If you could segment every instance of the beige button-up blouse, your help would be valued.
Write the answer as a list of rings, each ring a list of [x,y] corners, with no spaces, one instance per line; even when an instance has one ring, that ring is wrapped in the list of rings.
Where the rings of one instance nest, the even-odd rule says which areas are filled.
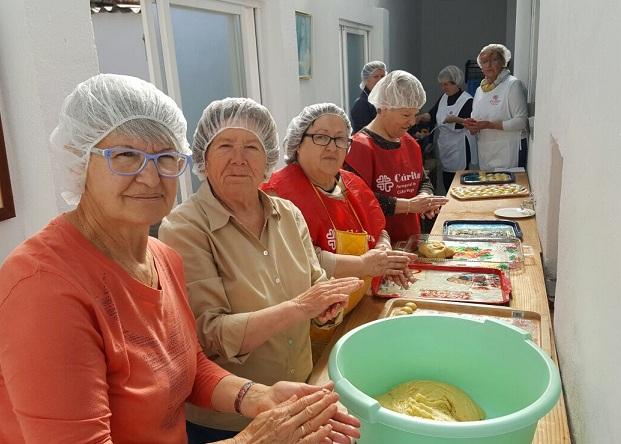
[[[224,368],[237,375],[270,385],[280,380],[305,381],[313,367],[309,335],[309,321],[303,322],[277,334],[251,352],[241,355],[240,350],[244,336],[253,332],[245,330],[250,313],[292,299],[326,277],[319,264],[302,213],[290,202],[258,191],[265,210],[265,225],[260,238],[246,230],[214,196],[206,180],[199,190],[185,202],[175,208],[162,222],[159,232],[159,238],[180,253],[184,261],[185,277],[200,342],[206,354]],[[250,421],[238,415],[209,412],[189,404],[185,407],[189,421],[206,426],[226,430],[241,430]]]

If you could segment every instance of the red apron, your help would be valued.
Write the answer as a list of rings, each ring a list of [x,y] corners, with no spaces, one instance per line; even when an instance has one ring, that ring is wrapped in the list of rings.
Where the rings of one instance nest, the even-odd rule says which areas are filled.
[[[395,149],[384,149],[377,146],[371,137],[363,132],[354,134],[351,148],[346,158],[346,163],[353,168],[374,192],[398,198],[414,198],[418,193],[423,176],[423,165],[422,152],[417,142],[409,134],[405,134],[400,140],[400,147]],[[386,216],[386,229],[390,236],[393,244],[399,241],[407,241],[411,235],[420,235],[420,220],[419,215],[414,213]]]
[[[347,201],[339,199],[333,199],[320,193],[318,198],[313,186],[301,168],[298,164],[291,164],[272,174],[268,182],[262,185],[262,189],[267,192],[273,191],[277,196],[292,201],[301,211],[308,226],[310,235],[314,245],[324,250],[336,253],[336,235],[334,230],[357,232],[366,231],[368,235],[368,245],[369,249],[374,247],[385,225],[385,218],[374,194],[364,182],[355,174],[342,170],[340,174],[346,190]]]

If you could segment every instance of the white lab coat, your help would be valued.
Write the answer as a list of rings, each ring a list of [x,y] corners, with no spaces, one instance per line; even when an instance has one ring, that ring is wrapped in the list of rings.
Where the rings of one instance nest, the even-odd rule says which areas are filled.
[[[503,130],[487,129],[480,131],[477,136],[479,163],[480,169],[485,170],[503,169],[517,167],[521,143],[521,139],[527,137],[527,121],[528,115],[525,91],[521,82],[515,77],[510,75],[490,92],[483,92],[480,86],[477,90],[473,102],[472,118],[476,120],[493,121],[503,121]]]
[[[451,172],[466,169],[466,139],[468,139],[471,155],[471,165],[478,165],[477,152],[477,144],[476,137],[469,133],[466,128],[456,129],[456,123],[442,123],[448,115],[458,116],[465,103],[473,97],[467,92],[463,91],[455,103],[449,107],[448,102],[448,96],[444,93],[439,102],[436,117],[438,135],[437,142],[439,154],[439,158],[443,171]]]

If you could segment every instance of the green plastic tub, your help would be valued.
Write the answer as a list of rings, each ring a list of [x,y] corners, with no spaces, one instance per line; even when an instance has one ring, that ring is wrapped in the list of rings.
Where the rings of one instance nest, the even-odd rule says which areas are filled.
[[[334,347],[329,358],[329,373],[344,406],[362,421],[360,443],[387,444],[413,443],[419,444],[531,444],[538,420],[551,410],[559,399],[561,388],[559,373],[555,365],[547,355],[530,340],[530,335],[524,331],[490,320],[480,321],[439,315],[395,317],[371,322],[355,329],[343,336]],[[467,422],[441,422],[407,416],[382,408],[373,397],[386,392],[396,385],[415,379],[435,380],[452,384],[464,390],[486,413],[486,420]]]

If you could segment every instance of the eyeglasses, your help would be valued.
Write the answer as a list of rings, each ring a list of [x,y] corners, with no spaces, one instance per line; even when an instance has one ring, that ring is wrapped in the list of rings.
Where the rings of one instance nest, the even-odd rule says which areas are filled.
[[[335,146],[340,149],[347,149],[351,146],[352,140],[351,138],[341,137],[333,137],[323,134],[304,134],[303,138],[304,137],[311,137],[314,144],[325,147],[329,145],[331,141],[334,141]]]
[[[191,162],[191,156],[173,151],[162,152],[154,154],[149,154],[142,151],[126,147],[115,147],[104,149],[93,147],[90,152],[103,156],[106,159],[109,170],[116,175],[131,176],[139,174],[146,166],[148,161],[153,161],[160,176],[168,178],[174,178],[180,176]]]

